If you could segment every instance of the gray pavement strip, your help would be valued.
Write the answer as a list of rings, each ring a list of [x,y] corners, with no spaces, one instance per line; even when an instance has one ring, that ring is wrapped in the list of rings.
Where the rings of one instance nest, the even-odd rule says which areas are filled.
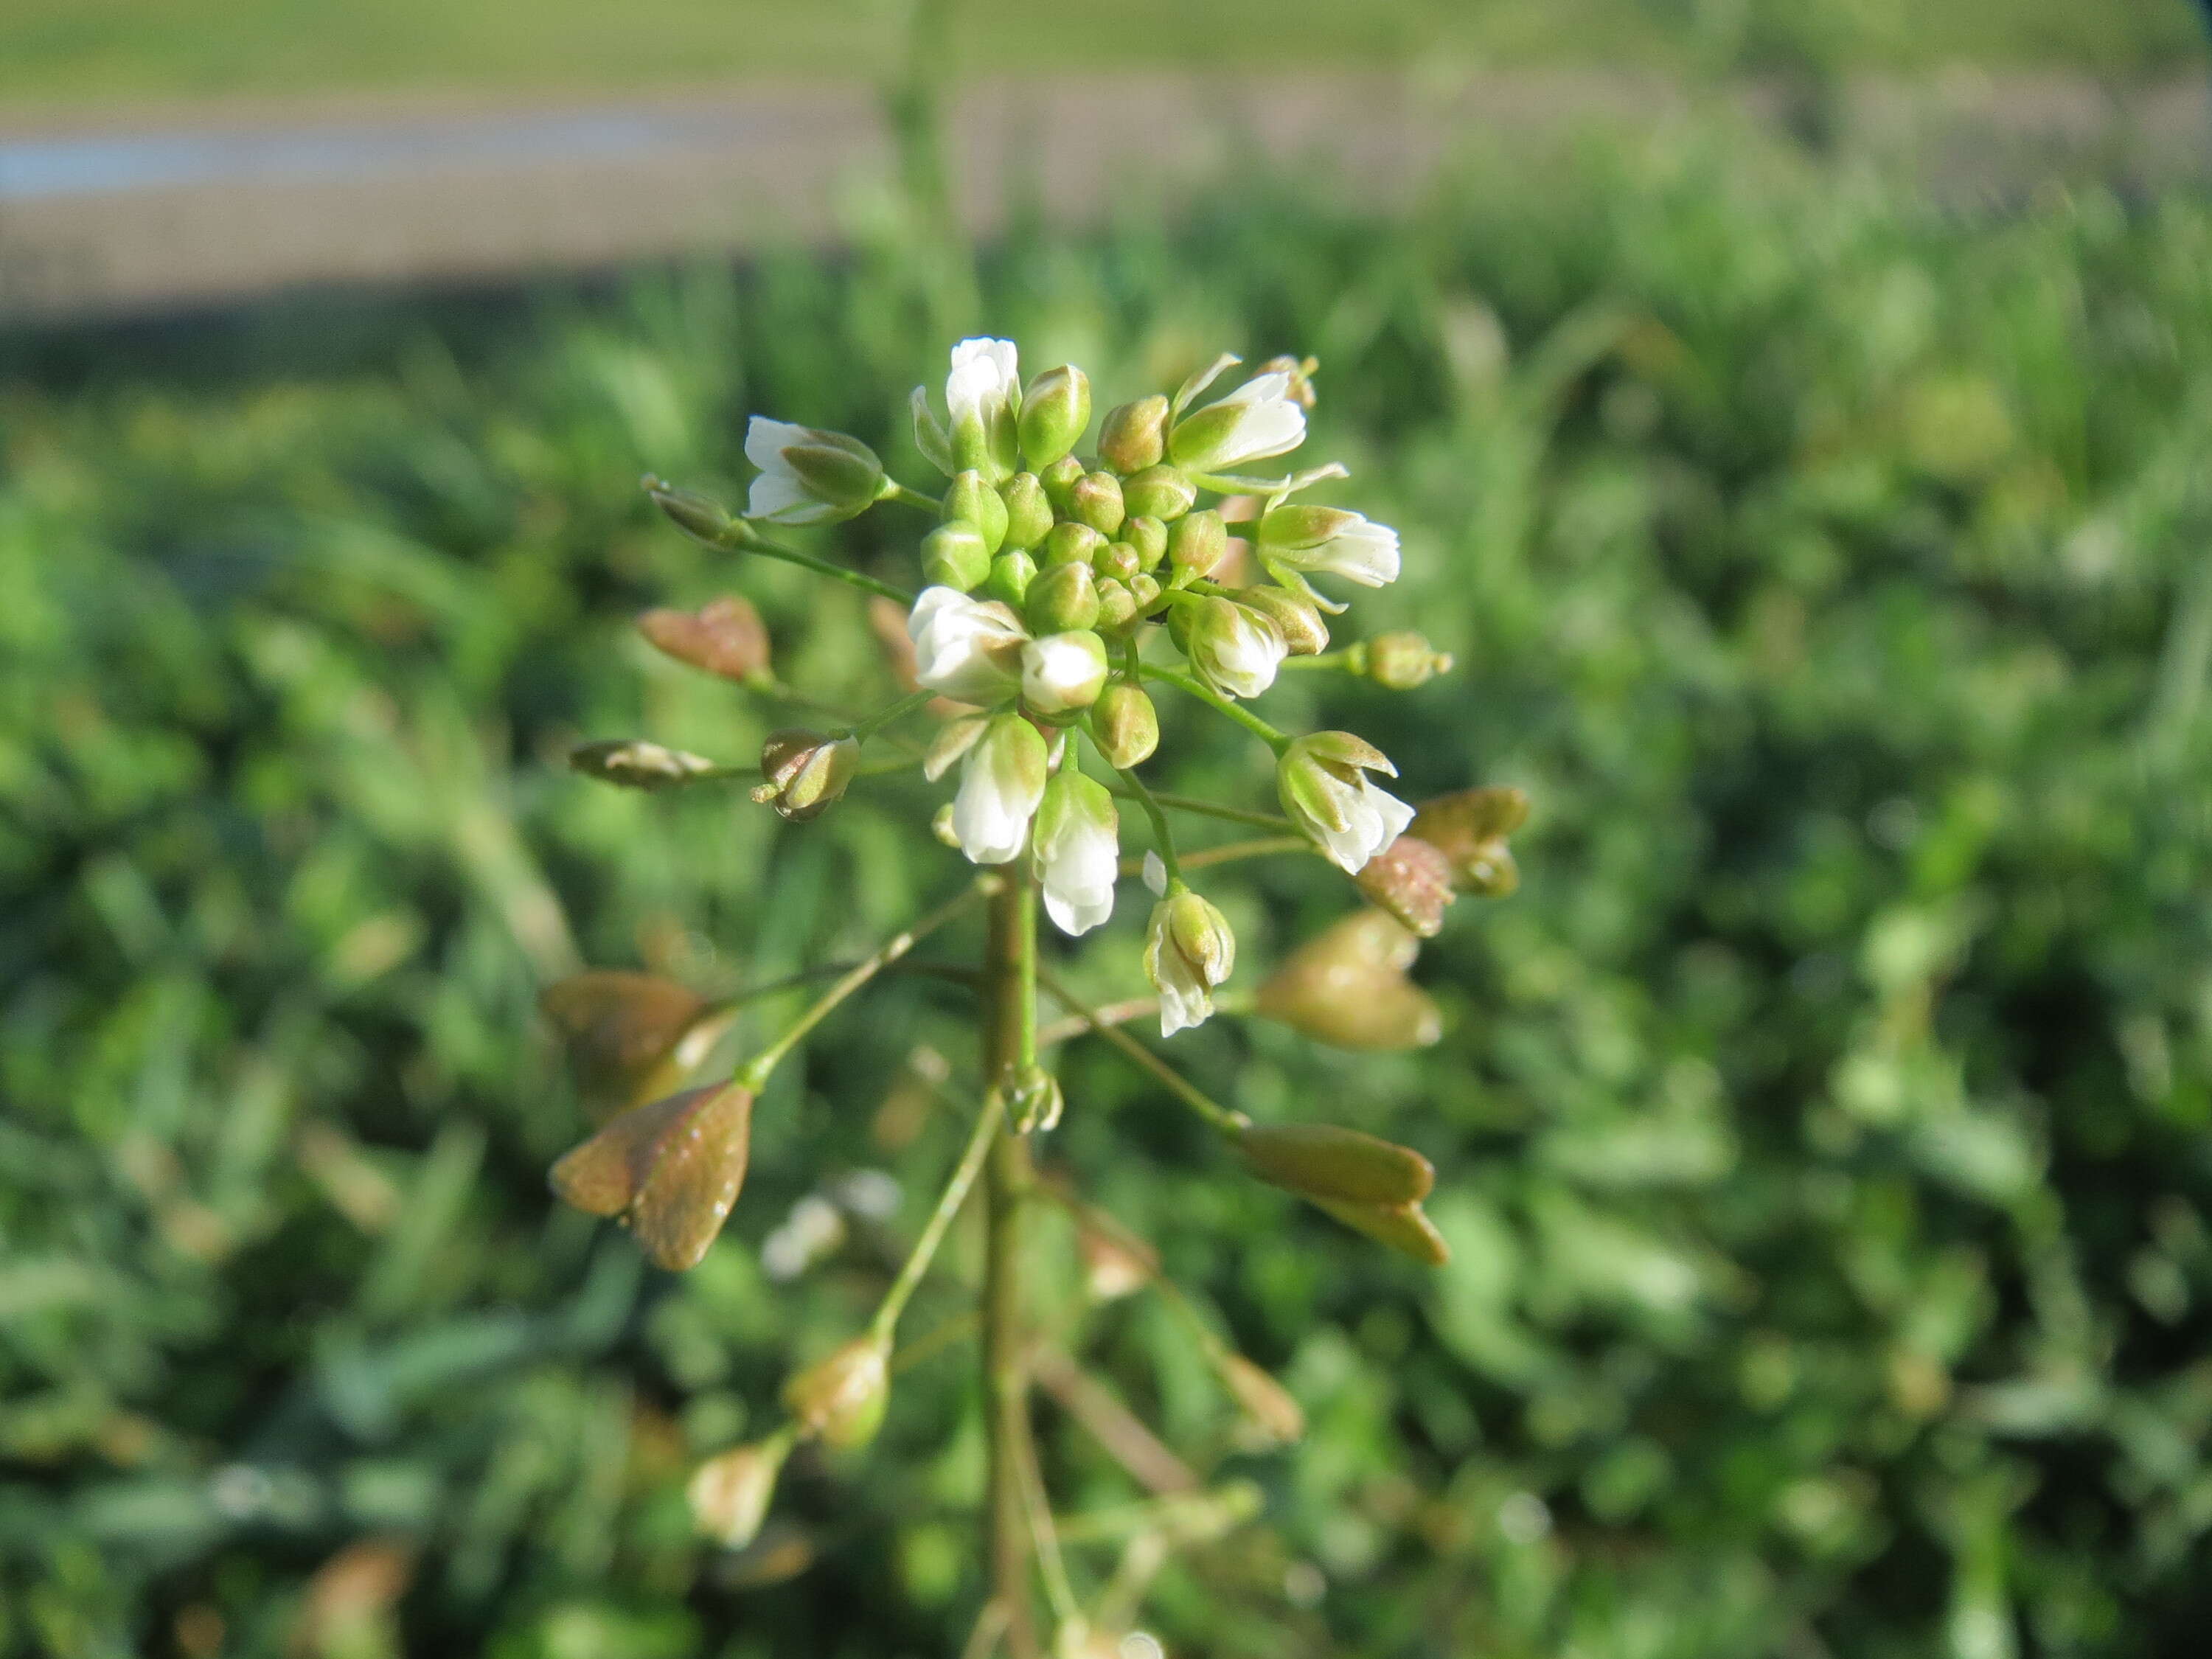
[[[854,194],[890,177],[892,157],[877,96],[866,86],[787,82],[570,106],[459,106],[451,99],[347,102],[329,114],[241,108],[0,129],[0,318],[22,319],[143,313],[322,283],[393,283],[604,270],[643,260],[834,241]],[[976,82],[951,101],[949,137],[969,228],[987,234],[1024,195],[1066,223],[1088,221],[1116,204],[1161,208],[1244,167],[1305,165],[1320,186],[1377,206],[1401,200],[1460,149],[1601,126],[1631,143],[1680,118],[1694,94],[1664,77],[1564,70],[1477,74],[1159,74]],[[1828,111],[1841,143],[1918,170],[1954,191],[2014,191],[2082,167],[2148,181],[2212,173],[2212,99],[2201,80],[2118,89],[2069,76],[1951,76],[1917,81],[1862,78],[1843,87]],[[1747,83],[1723,94],[1752,118],[1783,120],[1791,106],[1786,88]]]

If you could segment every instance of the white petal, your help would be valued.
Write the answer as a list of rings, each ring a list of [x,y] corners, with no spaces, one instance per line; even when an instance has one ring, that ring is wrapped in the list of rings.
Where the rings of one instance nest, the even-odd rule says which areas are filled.
[[[805,443],[811,436],[810,428],[755,414],[749,421],[744,446],[744,456],[754,466],[766,472],[788,472],[788,468],[782,457],[782,450]]]
[[[763,471],[752,482],[748,496],[747,516],[756,519],[773,519],[780,522],[805,523],[805,518],[790,516],[826,510],[807,495],[793,476],[784,471]]]
[[[1167,877],[1164,862],[1157,850],[1149,850],[1144,856],[1142,878],[1146,884],[1156,897],[1164,897],[1166,890]]]

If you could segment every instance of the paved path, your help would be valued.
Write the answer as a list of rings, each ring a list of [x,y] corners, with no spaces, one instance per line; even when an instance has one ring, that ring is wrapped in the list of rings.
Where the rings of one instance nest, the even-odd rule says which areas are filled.
[[[450,97],[172,112],[11,127],[0,114],[0,319],[119,314],[231,301],[303,284],[474,280],[834,239],[850,193],[886,176],[891,158],[877,97],[863,86],[727,86],[592,106],[466,105]],[[951,136],[970,225],[988,233],[1011,198],[1027,192],[1065,221],[1082,222],[1117,200],[1163,204],[1252,161],[1316,161],[1316,174],[1367,201],[1397,198],[1472,138],[1540,137],[1590,123],[1644,132],[1686,112],[1686,93],[1663,79],[1613,72],[1518,72],[1440,79],[1376,74],[1223,78],[1170,75],[980,82],[951,109]],[[2212,99],[2201,82],[2113,93],[2080,78],[1966,76],[1919,83],[1854,82],[1841,102],[1844,140],[1927,169],[1954,189],[2017,188],[2053,167],[2092,165],[2150,178],[2212,174]],[[1775,118],[1783,100],[1756,86],[1733,94],[1752,113]]]

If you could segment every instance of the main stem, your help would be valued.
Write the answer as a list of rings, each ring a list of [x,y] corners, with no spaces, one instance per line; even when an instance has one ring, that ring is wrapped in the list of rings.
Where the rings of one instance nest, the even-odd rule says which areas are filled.
[[[1036,1659],[1039,1650],[1030,1583],[1029,1523],[1024,1504],[1025,1461],[1030,1437],[1019,1272],[1021,1210],[1031,1173],[1026,1144],[1002,1117],[986,1168],[983,1377],[988,1429],[986,1531],[991,1596],[1002,1610],[1011,1659]],[[1035,896],[1028,871],[1008,868],[1004,885],[992,900],[983,973],[985,1078],[987,1088],[1008,1088],[1020,1063],[1034,1001],[1026,968],[1034,962]]]

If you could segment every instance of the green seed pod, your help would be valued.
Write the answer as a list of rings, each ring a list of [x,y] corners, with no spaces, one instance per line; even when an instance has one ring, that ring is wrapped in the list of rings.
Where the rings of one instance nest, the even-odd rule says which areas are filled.
[[[1316,1198],[1310,1201],[1340,1222],[1427,1267],[1442,1267],[1449,1261],[1449,1247],[1418,1203],[1398,1206],[1351,1203]]]
[[[1134,548],[1124,542],[1113,542],[1101,549],[1091,561],[1095,573],[1103,579],[1110,577],[1125,583],[1141,572],[1141,561]]]
[[[1134,598],[1125,584],[1113,577],[1098,580],[1097,586],[1099,610],[1096,627],[1101,630],[1112,631],[1120,629],[1135,618],[1139,609]]]
[[[994,561],[984,586],[990,597],[1020,609],[1030,585],[1037,573],[1037,564],[1030,553],[1018,550],[1003,552]]]
[[[1072,491],[1075,483],[1086,474],[1082,463],[1071,454],[1065,454],[1048,465],[1037,467],[1037,475],[1055,511],[1065,514],[1068,511]]]
[[[1032,381],[1023,398],[1019,422],[1022,453],[1032,467],[1043,468],[1070,453],[1089,424],[1091,405],[1091,386],[1083,371],[1072,366],[1061,366],[1046,371]]]
[[[1412,690],[1453,666],[1450,654],[1437,652],[1419,633],[1395,632],[1378,635],[1365,643],[1364,672],[1372,682],[1393,690]]]
[[[1024,614],[1033,633],[1041,635],[1088,629],[1096,627],[1100,615],[1100,593],[1092,571],[1088,562],[1071,562],[1048,566],[1030,582],[1024,601]]]
[[[1124,481],[1122,492],[1127,512],[1171,523],[1192,509],[1198,492],[1188,476],[1170,465],[1149,466]]]
[[[1098,448],[1102,459],[1123,475],[1134,474],[1159,463],[1165,454],[1165,432],[1170,404],[1165,396],[1154,395],[1118,406],[1108,413],[1102,423]]]
[[[1168,528],[1161,520],[1137,514],[1126,520],[1121,532],[1123,538],[1138,551],[1141,570],[1148,573],[1157,569],[1165,555],[1168,544]]]
[[[1327,647],[1329,635],[1317,607],[1283,588],[1263,586],[1237,590],[1236,601],[1269,617],[1281,632],[1291,656],[1316,655]]]
[[[1307,1197],[1347,1202],[1397,1205],[1418,1203],[1433,1188],[1435,1171],[1429,1160],[1414,1151],[1358,1131],[1327,1124],[1253,1125],[1237,1133],[1235,1144],[1249,1167],[1263,1181]]]
[[[1140,572],[1138,575],[1129,579],[1127,584],[1136,600],[1140,612],[1149,612],[1160,596],[1163,586],[1154,575]]]
[[[996,554],[1006,541],[1009,516],[1005,502],[980,471],[970,470],[956,475],[944,498],[944,520],[947,524],[963,522],[975,527],[981,534],[988,554]]]
[[[881,1426],[888,1401],[888,1343],[870,1335],[851,1340],[819,1363],[789,1379],[783,1394],[784,1405],[801,1427],[836,1450],[852,1450],[870,1442]]]
[[[963,520],[943,524],[924,538],[921,550],[923,568],[927,582],[967,592],[981,584],[990,570],[991,555],[981,531]]]
[[[1041,564],[1048,568],[1067,563],[1090,564],[1106,544],[1105,537],[1088,525],[1070,521],[1055,526],[1042,544]]]
[[[1054,522],[1054,509],[1036,474],[1024,471],[1015,476],[1003,487],[1002,498],[1006,514],[1006,524],[1001,551],[1007,548],[1025,550],[1035,549],[1050,532]]]
[[[1152,702],[1141,687],[1127,680],[1113,680],[1104,688],[1092,711],[1092,730],[1102,754],[1109,765],[1124,770],[1149,759],[1157,749],[1159,735],[1158,715]]]
[[[1110,472],[1095,471],[1080,478],[1071,489],[1068,515],[1109,537],[1118,531],[1127,515],[1121,482]]]
[[[1166,556],[1177,569],[1201,578],[1211,574],[1226,557],[1229,540],[1226,526],[1218,510],[1206,509],[1190,514],[1172,526]]]

